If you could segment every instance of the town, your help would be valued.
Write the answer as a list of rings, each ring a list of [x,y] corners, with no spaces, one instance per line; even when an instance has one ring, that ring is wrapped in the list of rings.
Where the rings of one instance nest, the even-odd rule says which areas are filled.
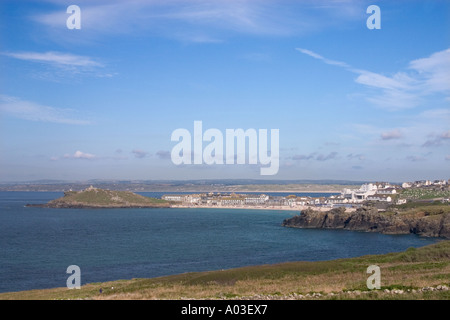
[[[177,205],[184,207],[222,207],[269,208],[292,209],[309,207],[324,208],[330,208],[342,206],[350,208],[357,208],[369,202],[385,204],[403,204],[410,200],[418,200],[414,192],[420,190],[421,195],[427,195],[427,197],[422,197],[421,201],[434,201],[449,202],[450,188],[450,180],[425,180],[410,182],[405,182],[400,185],[391,184],[387,182],[365,183],[358,189],[352,189],[344,188],[340,194],[330,194],[330,196],[319,196],[321,197],[290,195],[273,195],[249,193],[226,193],[216,192],[188,194],[167,194],[162,196],[162,199],[173,202]]]

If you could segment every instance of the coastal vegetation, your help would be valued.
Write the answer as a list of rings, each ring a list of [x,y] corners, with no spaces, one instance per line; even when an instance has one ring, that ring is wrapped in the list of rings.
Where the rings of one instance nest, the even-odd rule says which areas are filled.
[[[87,284],[76,290],[61,288],[5,293],[0,293],[0,299],[151,299],[281,299],[346,299],[408,299],[434,299],[450,300],[450,241],[444,240],[434,244],[418,248],[410,248],[405,251],[392,253],[326,261],[308,262],[290,262],[270,265],[250,266],[233,269],[190,273],[147,279],[136,279]],[[378,265],[381,271],[381,289],[367,289],[367,268],[371,265]]]
[[[402,190],[401,195],[402,198],[412,200],[422,200],[443,199],[450,199],[450,188],[438,188],[422,187],[420,188],[407,188]]]

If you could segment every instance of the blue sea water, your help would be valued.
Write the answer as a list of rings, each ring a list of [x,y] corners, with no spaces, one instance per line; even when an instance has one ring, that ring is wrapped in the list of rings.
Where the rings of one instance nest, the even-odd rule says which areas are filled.
[[[320,230],[285,228],[281,226],[282,220],[299,213],[295,211],[221,209],[181,209],[177,208],[147,209],[53,209],[25,207],[26,203],[43,203],[61,196],[63,193],[45,192],[0,192],[0,292],[4,292],[57,287],[64,287],[69,276],[66,272],[68,265],[79,265],[81,272],[81,284],[122,279],[154,277],[187,272],[224,269],[245,266],[304,260],[309,261],[326,260],[399,251],[412,247],[418,247],[440,241],[434,238],[422,238],[415,235],[387,235],[339,230]],[[163,193],[141,193],[150,196],[159,196]]]

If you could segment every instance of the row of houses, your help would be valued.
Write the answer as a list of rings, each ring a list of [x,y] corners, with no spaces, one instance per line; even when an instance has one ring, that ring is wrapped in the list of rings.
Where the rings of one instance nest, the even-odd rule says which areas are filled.
[[[263,194],[233,194],[210,193],[206,194],[164,195],[162,199],[170,201],[178,202],[185,205],[229,206],[287,206],[292,207],[317,206],[328,206],[357,204],[366,201],[377,201],[392,202],[392,195],[396,193],[396,189],[390,186],[380,189],[372,184],[368,185],[362,185],[360,189],[354,190],[345,189],[340,195],[332,195],[328,197],[316,197],[291,195],[287,196],[270,196]]]
[[[282,196],[270,196],[263,194],[233,194],[210,193],[208,194],[198,194],[176,195],[174,194],[162,196],[162,199],[181,203],[187,205],[233,206],[286,206],[297,207],[295,206],[317,205],[326,204],[327,197],[319,197],[315,198],[306,196],[304,197],[299,197],[292,195],[286,197]]]
[[[264,194],[255,195],[233,194],[209,193],[207,194],[199,194],[177,195],[166,195],[162,196],[162,199],[170,201],[179,202],[192,205],[198,204],[211,205],[220,205],[227,206],[231,205],[235,206],[246,205],[261,205],[265,204],[269,202],[269,196]]]
[[[361,185],[359,189],[344,189],[340,194],[327,197],[314,197],[290,195],[286,197],[282,196],[270,196],[263,194],[237,194],[233,193],[229,194],[214,193],[192,194],[177,195],[173,194],[169,195],[163,195],[163,199],[190,205],[231,206],[288,206],[292,207],[321,206],[359,205],[366,201],[373,201],[390,203],[395,201],[398,204],[405,203],[406,199],[398,199],[397,194],[401,188],[400,186],[395,185],[385,182],[377,182],[373,183],[368,183]],[[450,184],[447,180],[436,180],[432,182],[428,180],[423,180],[410,183],[403,183],[402,188],[415,187],[426,185],[446,185]]]
[[[403,182],[402,184],[402,188],[411,188],[418,187],[437,186],[445,186],[449,184],[450,184],[450,179],[448,180],[433,180],[435,181],[427,180],[420,180],[412,182]]]

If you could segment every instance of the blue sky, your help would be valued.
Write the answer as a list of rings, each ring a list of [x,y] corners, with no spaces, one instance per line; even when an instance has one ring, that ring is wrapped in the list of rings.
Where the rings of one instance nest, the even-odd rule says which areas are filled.
[[[329,179],[406,181],[422,179],[449,179],[450,173],[450,3],[446,1],[324,1],[274,1],[270,0],[212,1],[199,0],[147,1],[92,0],[40,1],[2,0],[0,6],[0,182],[43,179],[81,180],[92,179],[194,179],[217,178]],[[280,129],[279,172],[272,176],[260,176],[259,165],[173,165],[169,154],[176,143],[169,138],[175,129],[182,128],[192,131],[195,120],[201,120],[205,129]],[[366,8],[374,3],[381,9],[381,29],[368,30]],[[66,22],[69,16],[65,9],[73,3],[81,8],[81,29],[67,29]]]

